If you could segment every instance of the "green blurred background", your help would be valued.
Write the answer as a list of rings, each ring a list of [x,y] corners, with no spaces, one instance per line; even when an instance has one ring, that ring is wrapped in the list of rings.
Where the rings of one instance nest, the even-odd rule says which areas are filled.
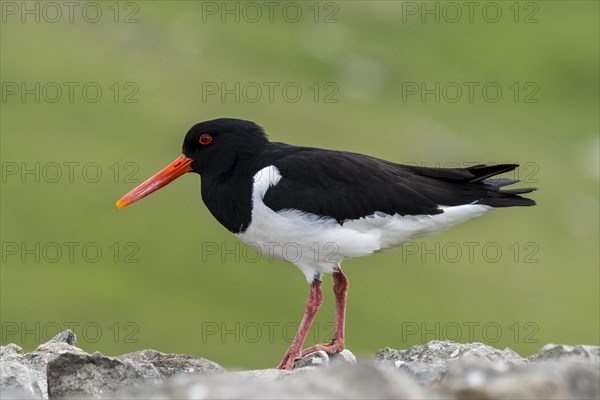
[[[214,220],[200,200],[198,176],[189,175],[129,208],[117,211],[114,201],[179,155],[183,135],[194,122],[227,116],[248,119],[263,125],[274,141],[360,152],[399,162],[444,166],[480,162],[519,162],[522,185],[539,187],[534,208],[504,209],[407,247],[344,262],[351,283],[347,321],[347,348],[367,358],[383,347],[405,348],[434,339],[481,342],[529,355],[548,342],[599,344],[599,83],[598,79],[599,3],[587,1],[476,2],[471,21],[462,1],[443,9],[445,3],[373,1],[275,3],[271,17],[265,3],[168,1],[75,3],[72,16],[61,2],[53,9],[42,2],[2,2],[1,38],[1,156],[2,160],[1,225],[2,246],[1,291],[2,345],[14,341],[29,351],[60,329],[72,326],[83,349],[113,355],[148,348],[206,357],[231,368],[264,368],[276,365],[287,348],[303,310],[308,285],[294,265],[256,258]],[[325,278],[325,301],[308,344],[329,339],[334,310],[330,276]],[[232,88],[240,84],[239,99],[205,91],[223,83]],[[439,81],[439,97],[406,92],[422,84],[433,89]],[[270,99],[264,82],[275,82],[274,98]],[[476,82],[471,102],[465,82]],[[293,87],[300,87],[303,95],[294,103]],[[103,93],[93,103],[97,86]],[[503,94],[493,101],[495,87]],[[455,101],[457,85],[464,91]],[[66,86],[75,88],[71,100]]]

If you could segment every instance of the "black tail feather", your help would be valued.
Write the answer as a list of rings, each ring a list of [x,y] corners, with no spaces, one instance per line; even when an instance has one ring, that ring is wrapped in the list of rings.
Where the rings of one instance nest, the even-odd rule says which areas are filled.
[[[490,166],[484,164],[480,164],[471,167],[465,168],[468,172],[474,175],[474,178],[469,181],[472,182],[478,182],[483,181],[488,178],[497,175],[514,170],[520,165],[518,164],[501,164]]]
[[[520,182],[519,180],[507,178],[487,179],[493,176],[512,171],[517,168],[520,164],[501,164],[492,166],[478,165],[467,169],[472,173],[478,176],[470,182],[480,182],[486,186],[495,188],[490,191],[490,195],[480,200],[476,203],[488,205],[495,207],[528,206],[532,206],[536,205],[535,201],[518,195],[533,192],[537,188],[523,188],[504,190],[500,190],[499,188]]]
[[[514,189],[500,191],[503,193],[512,194],[523,194],[532,192],[537,190],[537,188],[520,188],[518,189]]]
[[[483,181],[484,183],[492,185],[498,187],[502,187],[514,184],[520,182],[519,180],[506,178],[499,178],[497,179],[487,179]]]
[[[534,200],[519,195],[532,192],[537,188],[521,188],[505,190],[500,189],[518,182],[520,180],[505,178],[487,179],[494,176],[511,171],[517,168],[520,164],[510,164],[488,165],[480,164],[471,167],[463,168],[440,168],[412,167],[411,171],[427,180],[422,188],[427,187],[428,195],[440,204],[447,205],[456,205],[474,203],[488,205],[494,207],[531,206],[536,204]]]

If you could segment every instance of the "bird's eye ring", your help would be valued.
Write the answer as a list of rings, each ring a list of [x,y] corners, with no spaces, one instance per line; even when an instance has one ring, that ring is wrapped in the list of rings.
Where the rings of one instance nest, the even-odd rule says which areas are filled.
[[[211,142],[213,138],[211,135],[204,133],[199,138],[199,143],[203,145],[207,145]]]

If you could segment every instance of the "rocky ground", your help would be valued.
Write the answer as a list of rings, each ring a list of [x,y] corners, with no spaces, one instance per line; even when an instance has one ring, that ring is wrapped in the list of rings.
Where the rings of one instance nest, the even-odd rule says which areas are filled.
[[[75,335],[70,331],[65,331],[32,352],[24,354],[19,346],[12,344],[0,347],[0,399],[52,399],[85,398],[108,399],[238,399],[245,398],[310,399],[333,398],[360,399],[364,398],[393,399],[600,399],[600,346],[583,346],[547,345],[536,354],[525,359],[509,349],[499,350],[480,343],[461,344],[449,341],[434,341],[405,350],[381,349],[372,360],[359,361],[347,350],[331,358],[321,351],[299,360],[292,372],[271,369],[229,372],[216,363],[202,358],[145,350],[114,357],[106,357],[99,353],[88,354],[75,346]]]

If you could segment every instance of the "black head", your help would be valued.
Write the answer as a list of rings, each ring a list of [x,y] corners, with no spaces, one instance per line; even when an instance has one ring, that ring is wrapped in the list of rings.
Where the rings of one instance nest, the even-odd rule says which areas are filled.
[[[239,119],[223,118],[196,123],[187,133],[183,143],[182,150],[183,155],[193,160],[191,164],[193,171],[202,174],[206,172],[225,172],[239,160],[257,154],[268,142],[267,136],[262,128],[253,122]]]
[[[183,144],[182,155],[162,170],[134,189],[117,202],[117,207],[122,208],[142,198],[166,185],[178,177],[188,172],[195,172],[208,177],[218,175],[230,175],[234,173],[234,167],[239,167],[255,158],[269,142],[262,128],[253,122],[236,119],[222,118],[195,124],[187,133]]]

